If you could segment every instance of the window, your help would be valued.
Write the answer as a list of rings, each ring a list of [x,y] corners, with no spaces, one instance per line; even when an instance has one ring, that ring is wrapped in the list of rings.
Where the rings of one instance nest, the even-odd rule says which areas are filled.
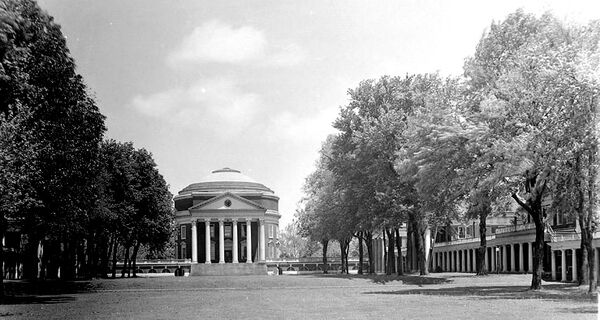
[[[240,226],[241,236],[242,237],[246,237],[246,223],[242,223]]]
[[[458,232],[459,238],[465,238],[465,228],[461,226],[458,227]]]
[[[274,229],[275,225],[268,225],[269,238],[273,238],[274,236]]]
[[[224,237],[227,238],[231,238],[232,236],[232,225],[228,224],[227,223],[224,227]]]
[[[180,239],[186,239],[186,226],[184,225],[182,225],[180,229]]]
[[[187,247],[185,242],[181,242],[180,249],[181,249],[180,254],[180,259],[187,259],[186,255]]]
[[[210,235],[211,237],[215,237],[215,225],[211,223],[210,226]]]

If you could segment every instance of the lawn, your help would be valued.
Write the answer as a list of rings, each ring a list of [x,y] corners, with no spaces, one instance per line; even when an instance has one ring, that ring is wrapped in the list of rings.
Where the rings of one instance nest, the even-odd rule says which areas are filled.
[[[82,281],[67,283],[36,283],[10,282],[7,287],[13,297],[0,306],[0,318],[5,319],[238,319],[377,319],[482,319],[597,319],[597,297],[585,294],[585,289],[562,283],[544,283],[544,291],[527,291],[530,275],[493,275],[478,277],[468,274],[442,273],[424,277],[407,275],[402,277],[322,275],[251,276],[239,277],[167,277]]]

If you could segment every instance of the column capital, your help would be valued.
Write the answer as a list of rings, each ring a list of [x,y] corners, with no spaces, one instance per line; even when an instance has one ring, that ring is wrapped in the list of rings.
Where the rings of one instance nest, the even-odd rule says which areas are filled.
[[[236,222],[238,222],[238,218],[231,218],[230,220],[235,223]]]
[[[223,223],[224,223],[225,219],[223,218],[219,218],[217,219],[220,224]]]
[[[203,218],[204,222],[209,223],[211,222],[211,218],[204,218],[204,220]]]
[[[246,217],[245,220],[247,222],[251,222],[252,220],[252,218]]]
[[[197,222],[197,219],[192,219],[191,222],[192,225],[195,226],[196,226]]]

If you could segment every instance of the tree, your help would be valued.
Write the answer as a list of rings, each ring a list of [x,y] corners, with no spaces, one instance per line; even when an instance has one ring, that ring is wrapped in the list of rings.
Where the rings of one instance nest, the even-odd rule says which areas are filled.
[[[93,100],[87,93],[82,78],[75,72],[75,64],[69,53],[59,26],[31,0],[8,0],[3,2],[2,37],[2,74],[0,81],[0,112],[5,115],[4,121],[11,121],[10,117],[15,117],[17,112],[27,111],[26,121],[19,121],[20,136],[29,140],[25,145],[34,145],[38,148],[30,161],[35,164],[35,179],[30,179],[29,184],[38,206],[27,210],[27,214],[21,217],[21,230],[29,235],[25,276],[37,277],[37,246],[40,241],[48,246],[41,263],[50,271],[61,269],[61,277],[74,277],[75,267],[73,263],[78,240],[84,233],[82,226],[87,217],[88,209],[94,206],[95,198],[94,185],[89,183],[97,175],[96,157],[104,129],[104,120]],[[52,265],[47,265],[49,255],[57,256]],[[41,276],[57,276],[54,272]],[[14,32],[6,31],[10,25]],[[7,21],[6,16],[14,17]]]
[[[585,139],[588,135],[595,137],[593,130],[597,91],[597,77],[592,75],[597,74],[597,45],[598,41],[597,22],[587,27],[566,26],[548,13],[539,19],[518,11],[500,23],[493,24],[488,33],[481,40],[474,57],[466,63],[465,70],[475,97],[472,109],[476,112],[484,111],[483,106],[499,115],[489,126],[490,130],[497,137],[493,140],[508,147],[494,165],[505,171],[505,181],[510,182],[517,176],[525,177],[521,190],[512,194],[514,200],[527,211],[536,225],[536,240],[534,254],[534,268],[531,289],[540,289],[543,253],[543,238],[548,217],[542,205],[545,197],[554,197],[554,206],[561,201],[561,194],[555,192],[560,174],[565,173],[565,166],[575,168],[576,159],[586,150],[594,150],[595,138]],[[512,158],[522,164],[509,170],[503,163]],[[588,184],[577,183],[572,186],[592,186]],[[587,225],[592,228],[593,222]]]

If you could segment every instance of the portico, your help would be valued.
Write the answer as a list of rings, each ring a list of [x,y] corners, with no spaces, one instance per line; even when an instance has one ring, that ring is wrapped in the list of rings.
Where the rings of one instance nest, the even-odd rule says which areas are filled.
[[[177,211],[176,220],[180,230],[179,235],[178,258],[192,260],[191,275],[259,274],[266,274],[266,260],[278,257],[277,243],[278,223],[280,216],[277,210],[278,198],[271,190],[233,169],[225,168],[214,172],[197,183],[189,186],[181,191],[175,198]]]

